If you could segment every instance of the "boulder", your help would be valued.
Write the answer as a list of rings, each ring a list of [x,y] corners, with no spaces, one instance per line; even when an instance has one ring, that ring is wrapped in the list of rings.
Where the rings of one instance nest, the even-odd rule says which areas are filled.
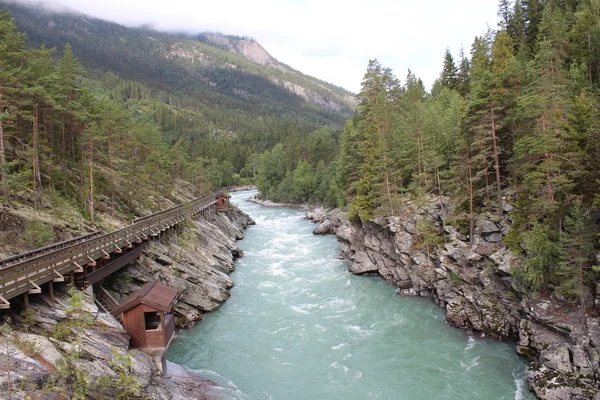
[[[329,220],[324,220],[318,227],[313,230],[313,234],[321,235],[334,233],[333,232],[334,225],[333,221]]]
[[[497,243],[502,241],[502,229],[498,223],[487,220],[484,220],[479,223],[478,229],[480,234],[486,242],[493,243]]]

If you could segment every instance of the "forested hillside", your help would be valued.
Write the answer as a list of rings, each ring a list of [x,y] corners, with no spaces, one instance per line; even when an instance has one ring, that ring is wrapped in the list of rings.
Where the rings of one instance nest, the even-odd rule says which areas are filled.
[[[212,169],[212,177],[206,177],[215,187],[239,182],[239,174],[246,178],[254,177],[256,155],[290,136],[302,137],[325,125],[339,134],[346,118],[351,115],[355,100],[351,93],[298,72],[272,58],[260,45],[251,39],[213,34],[201,34],[194,37],[157,32],[144,28],[135,29],[81,15],[50,12],[42,8],[32,8],[12,3],[0,3],[2,8],[10,11],[19,31],[26,33],[28,47],[56,48],[54,60],[67,45],[86,71],[77,84],[126,110],[136,122],[154,126],[166,144],[189,162],[194,161],[200,171]],[[192,171],[182,172],[181,177],[193,175]]]
[[[345,118],[352,114],[353,96],[345,90],[304,75],[273,59],[253,39],[207,34],[191,37],[130,28],[80,15],[51,13],[10,3],[0,3],[0,200],[11,209],[26,205],[35,210],[49,210],[71,227],[72,232],[83,232],[96,227],[114,228],[115,221],[166,206],[164,201],[179,202],[175,189],[198,193],[225,186],[253,182],[256,175],[258,154],[284,141],[303,142],[324,125],[339,138]],[[21,228],[32,232],[33,237],[4,238],[0,253],[7,254],[62,239],[52,221],[40,222],[33,218],[30,225]],[[5,216],[5,225],[10,226],[12,217]]]
[[[452,223],[472,239],[474,215],[485,212],[501,220],[508,211],[513,224],[504,243],[523,259],[513,274],[525,288],[532,292],[548,292],[575,301],[589,293],[588,286],[594,287],[600,275],[594,264],[600,225],[600,1],[518,0],[514,2],[502,0],[499,7],[500,26],[475,38],[468,56],[461,53],[456,61],[449,50],[445,55],[440,76],[429,94],[419,78],[409,71],[402,82],[376,60],[370,62],[363,80],[357,114],[345,125],[337,158],[332,157],[334,150],[323,153],[308,146],[299,151],[290,146],[276,147],[260,155],[259,187],[263,196],[285,201],[315,198],[331,206],[347,207],[349,218],[357,222],[385,215],[400,215],[407,210],[406,205],[422,202],[428,195],[442,196],[440,201],[453,204]],[[299,155],[296,168],[283,172],[284,161]],[[424,235],[440,236],[433,227],[422,227]]]

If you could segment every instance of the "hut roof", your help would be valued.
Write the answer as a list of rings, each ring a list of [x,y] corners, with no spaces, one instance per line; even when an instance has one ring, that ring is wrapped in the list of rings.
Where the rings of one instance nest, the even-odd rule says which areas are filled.
[[[143,304],[151,307],[163,312],[170,312],[175,303],[176,302],[180,292],[179,290],[154,281],[146,285],[142,288],[133,293],[121,304],[113,311],[113,315],[118,315],[140,304]]]
[[[228,194],[222,191],[220,191],[216,193],[215,198],[217,199],[221,197],[231,198],[232,197]]]

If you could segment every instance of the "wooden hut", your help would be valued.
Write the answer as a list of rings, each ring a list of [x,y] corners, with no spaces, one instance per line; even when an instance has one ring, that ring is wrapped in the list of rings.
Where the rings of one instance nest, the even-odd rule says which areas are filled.
[[[218,212],[225,211],[227,210],[230,203],[229,202],[229,198],[230,200],[231,196],[221,191],[216,194],[217,206],[217,210]]]
[[[175,328],[173,308],[180,294],[179,290],[154,281],[145,286],[132,294],[111,313],[116,316],[123,314],[123,326],[130,336],[130,347],[138,348],[150,354],[162,372],[166,374],[164,355],[174,334]]]

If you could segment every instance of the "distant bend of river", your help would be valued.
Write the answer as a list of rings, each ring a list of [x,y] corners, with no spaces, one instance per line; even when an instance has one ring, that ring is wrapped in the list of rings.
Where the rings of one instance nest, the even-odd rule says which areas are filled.
[[[244,257],[238,261],[232,277],[236,285],[231,291],[232,297],[192,329],[180,333],[170,347],[167,358],[216,382],[223,387],[212,389],[217,398],[228,399],[319,400],[334,399],[339,400],[394,399],[418,400],[443,399],[468,400],[536,399],[527,389],[526,376],[527,362],[516,355],[514,344],[467,336],[462,330],[446,325],[444,311],[427,298],[398,297],[395,288],[379,278],[356,276],[348,272],[344,261],[337,259],[339,249],[334,236],[312,236],[313,224],[304,219],[304,212],[281,208],[267,208],[245,201],[253,192],[233,193],[232,201],[258,222],[246,231],[246,238],[237,244],[244,250]]]

